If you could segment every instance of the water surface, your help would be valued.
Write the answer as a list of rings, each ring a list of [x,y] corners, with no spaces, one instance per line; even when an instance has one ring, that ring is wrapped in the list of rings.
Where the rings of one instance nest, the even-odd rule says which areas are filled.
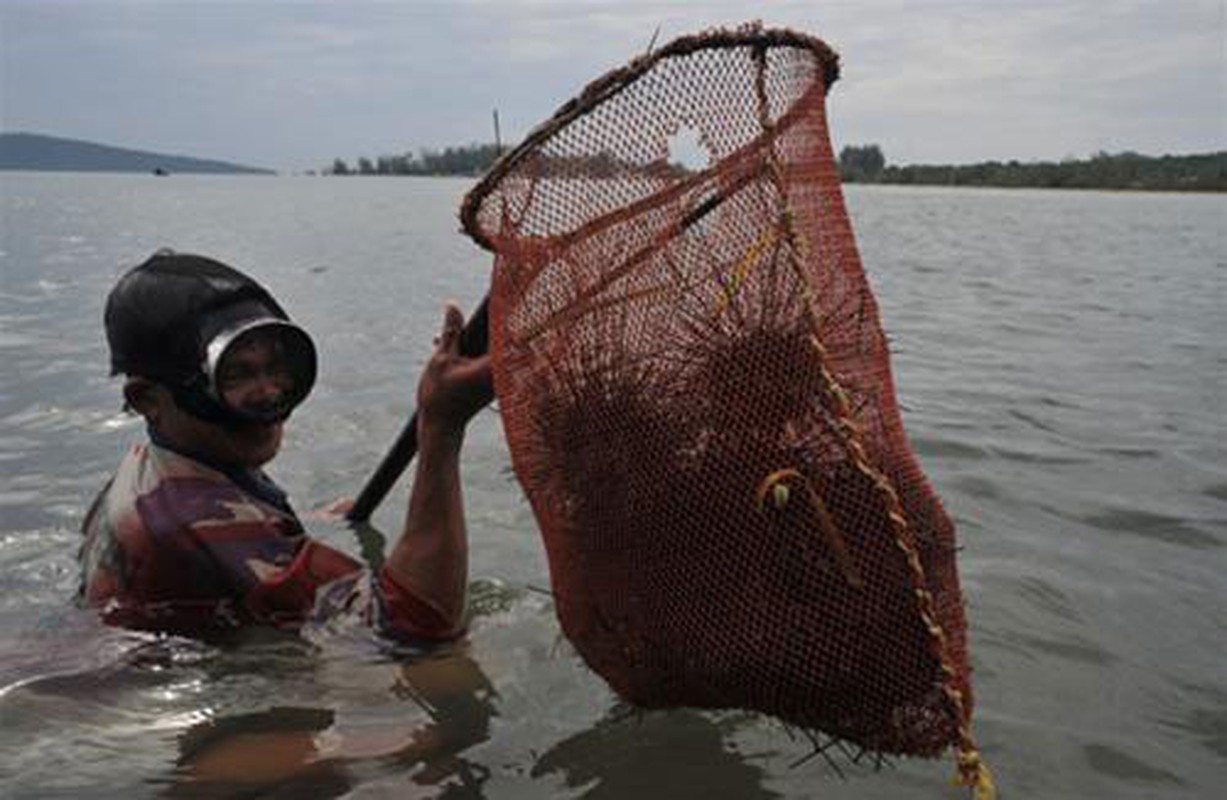
[[[120,411],[119,385],[108,377],[100,317],[105,294],[121,271],[162,246],[211,254],[255,273],[317,338],[322,358],[318,390],[294,418],[273,472],[302,510],[357,491],[404,420],[445,298],[473,307],[488,285],[489,258],[459,234],[455,208],[468,183],[456,180],[4,174],[0,177],[0,782],[7,797],[248,796],[260,787],[226,772],[232,762],[286,796],[501,798],[901,798],[949,796],[950,762],[902,761],[882,772],[804,759],[811,748],[768,719],[745,713],[636,713],[624,708],[561,640],[550,602],[545,558],[527,505],[513,479],[495,413],[479,416],[467,441],[464,468],[472,544],[475,620],[467,646],[425,662],[384,652],[353,631],[321,631],[307,638],[258,634],[219,645],[107,630],[73,605],[78,529],[85,506],[141,428]],[[1227,197],[853,186],[848,195],[861,250],[891,339],[905,426],[928,474],[959,526],[978,701],[976,732],[1005,797],[1188,798],[1215,796],[1227,772],[1227,445],[1224,410],[1227,393]],[[381,538],[321,523],[314,533],[356,556],[379,551]],[[376,528],[394,535],[406,496],[401,485],[375,517]],[[310,767],[278,776],[277,764],[307,761]]]

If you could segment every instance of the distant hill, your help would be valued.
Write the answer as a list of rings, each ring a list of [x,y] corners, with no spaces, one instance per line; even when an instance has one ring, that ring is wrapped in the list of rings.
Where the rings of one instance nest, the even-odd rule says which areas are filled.
[[[25,133],[0,133],[0,170],[138,172],[238,174],[274,174],[271,170],[256,168],[232,163],[114,147],[80,140]]]

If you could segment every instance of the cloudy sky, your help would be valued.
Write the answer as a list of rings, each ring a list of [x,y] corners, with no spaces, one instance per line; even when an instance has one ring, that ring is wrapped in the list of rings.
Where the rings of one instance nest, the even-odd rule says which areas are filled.
[[[828,100],[836,146],[878,142],[891,163],[960,163],[990,159],[1056,159],[1125,150],[1154,154],[1227,150],[1227,0],[841,0],[670,2],[647,0],[400,0],[328,2],[321,0],[0,0],[0,128],[82,138],[116,145],[229,160],[289,171],[321,167],[337,155],[347,159],[492,139],[491,109],[499,108],[505,142],[515,141],[589,80],[645,49],[659,25],[661,43],[677,35],[754,18],[803,30],[825,39],[842,56],[843,76]]]

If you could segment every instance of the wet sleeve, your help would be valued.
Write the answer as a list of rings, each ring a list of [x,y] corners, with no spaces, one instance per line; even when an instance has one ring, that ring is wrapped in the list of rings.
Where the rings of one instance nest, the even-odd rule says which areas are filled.
[[[366,570],[339,578],[318,591],[309,624],[313,627],[338,630],[359,626],[367,629],[382,639],[415,646],[430,645],[455,639],[464,632],[463,626],[449,624],[447,617],[427,602],[395,582],[383,569],[376,571]]]
[[[464,632],[464,624],[452,624],[445,615],[421,597],[396,582],[385,567],[378,572],[373,581],[374,600],[380,607],[379,618],[381,633],[392,638],[405,641],[444,641],[456,638]]]

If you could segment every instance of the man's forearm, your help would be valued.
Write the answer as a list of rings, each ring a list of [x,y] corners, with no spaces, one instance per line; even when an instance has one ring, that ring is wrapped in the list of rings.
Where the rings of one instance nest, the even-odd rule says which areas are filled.
[[[463,617],[467,580],[468,547],[459,468],[463,431],[441,431],[422,424],[419,429],[419,453],[403,531],[386,564],[387,573],[397,584],[440,612],[455,627],[459,627]]]

